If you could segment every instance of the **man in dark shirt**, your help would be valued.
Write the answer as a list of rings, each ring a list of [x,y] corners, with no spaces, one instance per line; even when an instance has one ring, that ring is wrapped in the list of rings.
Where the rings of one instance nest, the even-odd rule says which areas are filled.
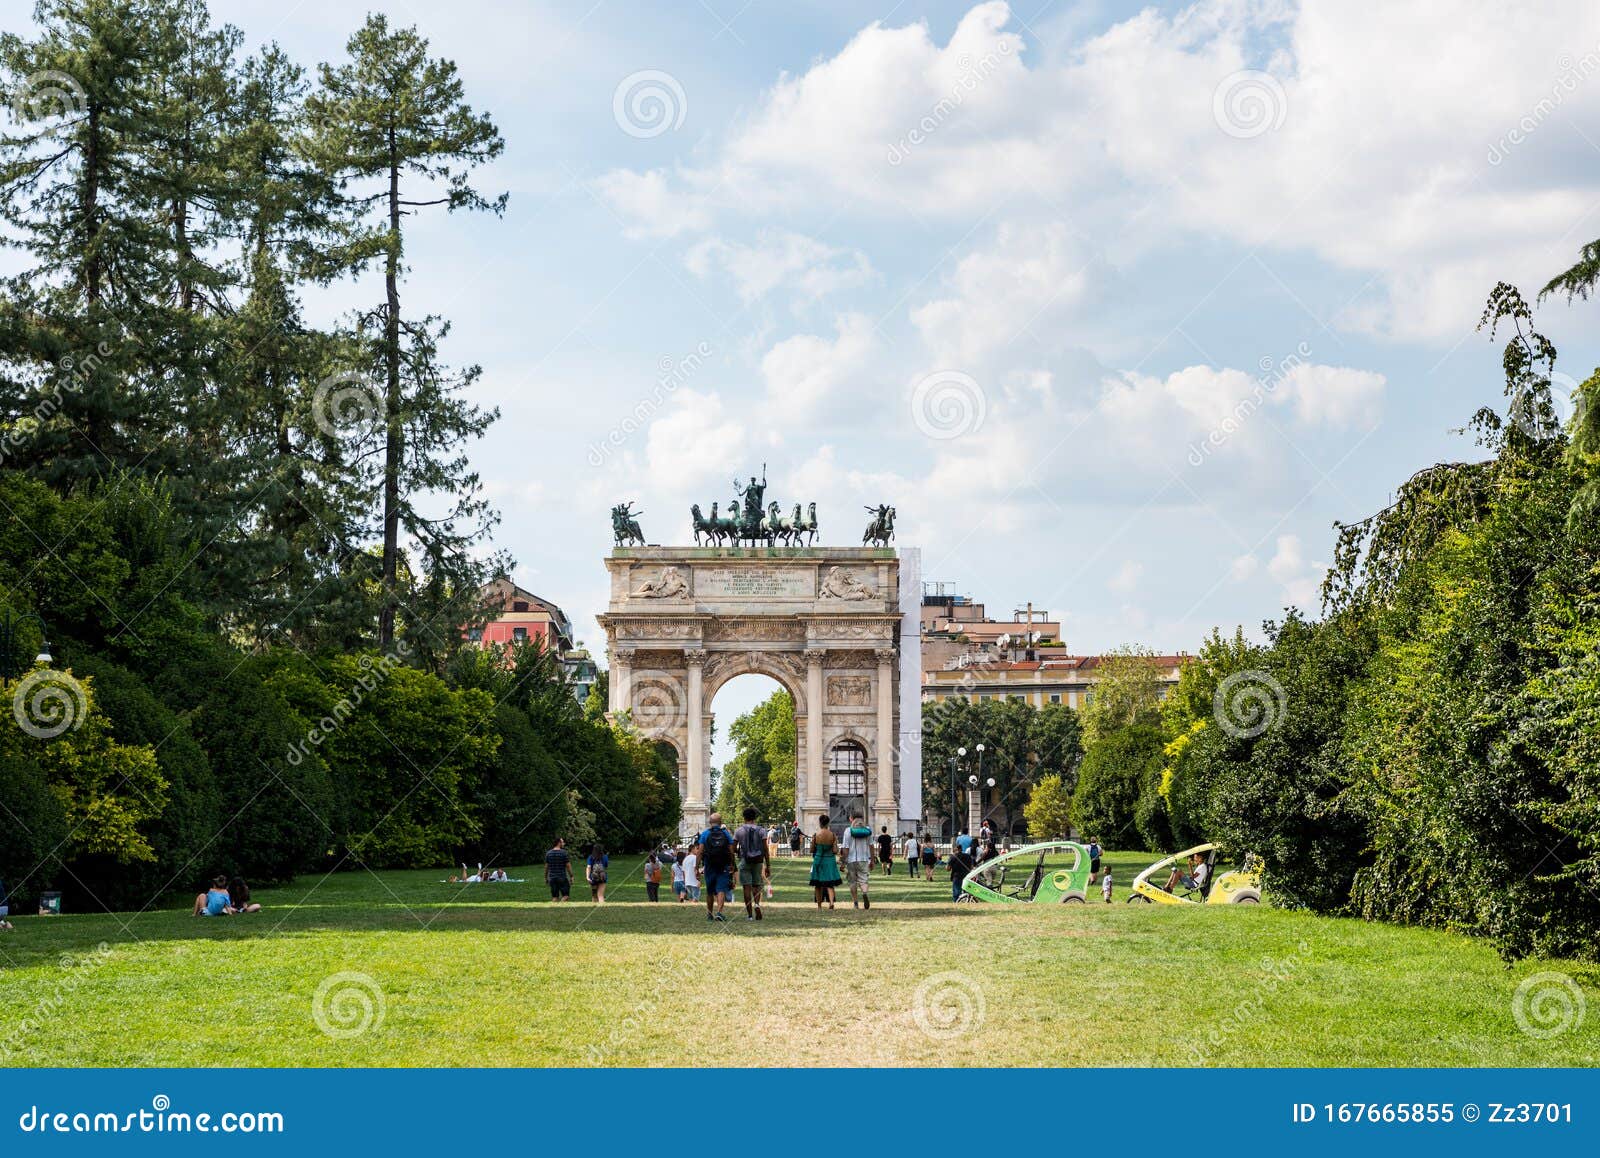
[[[958,902],[962,900],[963,894],[962,885],[966,877],[976,865],[971,852],[957,844],[953,848],[948,862],[952,889],[952,900]]]
[[[545,879],[549,887],[553,901],[563,901],[570,900],[571,877],[571,858],[564,846],[564,838],[557,837],[553,848],[545,854]]]
[[[886,875],[892,875],[893,839],[889,833],[887,825],[883,825],[877,839],[880,863],[884,866]]]

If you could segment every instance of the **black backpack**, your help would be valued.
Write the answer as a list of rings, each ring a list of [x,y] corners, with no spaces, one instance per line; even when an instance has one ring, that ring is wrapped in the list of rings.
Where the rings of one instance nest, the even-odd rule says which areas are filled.
[[[704,861],[706,868],[725,869],[732,866],[731,837],[725,826],[719,825],[708,830],[703,845]]]

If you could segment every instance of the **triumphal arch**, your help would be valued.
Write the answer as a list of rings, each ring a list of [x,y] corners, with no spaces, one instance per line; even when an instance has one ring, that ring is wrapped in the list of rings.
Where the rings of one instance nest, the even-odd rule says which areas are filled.
[[[902,572],[901,554],[887,545],[842,548],[715,545],[692,547],[618,546],[606,560],[610,581],[608,610],[598,618],[606,633],[610,664],[609,707],[614,719],[626,712],[639,733],[671,747],[678,760],[685,833],[700,831],[710,810],[709,707],[718,688],[737,675],[756,672],[774,678],[793,697],[798,743],[796,803],[809,829],[820,814],[862,804],[873,825],[900,832],[903,796],[920,805],[920,736],[917,616],[920,582]],[[911,583],[907,607],[902,605],[902,581]],[[902,705],[902,682],[910,698]]]

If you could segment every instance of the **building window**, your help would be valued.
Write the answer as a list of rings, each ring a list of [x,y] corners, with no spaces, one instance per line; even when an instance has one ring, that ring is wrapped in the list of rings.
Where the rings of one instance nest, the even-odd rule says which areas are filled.
[[[468,639],[472,642],[481,642],[483,635],[483,628],[471,628],[468,632]]]
[[[512,608],[513,613],[525,613],[529,611],[529,604],[525,601],[513,601]]]
[[[1092,690],[1086,692],[1084,695],[1084,702],[1086,706],[1092,705],[1094,700],[1094,694]]]
[[[1049,702],[1053,704],[1059,704],[1063,701],[1060,693],[1051,693]]]
[[[526,642],[528,637],[528,632],[526,627],[515,627],[513,630],[513,639],[517,642]]]

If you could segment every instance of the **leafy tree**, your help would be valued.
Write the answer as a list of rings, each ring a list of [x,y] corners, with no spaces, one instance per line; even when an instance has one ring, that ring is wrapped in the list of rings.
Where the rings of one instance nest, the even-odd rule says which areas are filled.
[[[1073,826],[1086,837],[1098,840],[1105,847],[1124,847],[1138,838],[1135,810],[1152,774],[1159,771],[1164,742],[1160,729],[1149,723],[1137,723],[1115,730],[1090,745],[1082,763],[1070,806]]]
[[[359,329],[383,384],[367,408],[382,447],[381,520],[383,604],[379,616],[379,647],[388,648],[395,637],[401,532],[416,541],[430,571],[453,575],[458,593],[475,590],[485,570],[469,558],[467,551],[496,521],[459,446],[464,440],[479,437],[499,412],[482,411],[459,396],[480,374],[476,366],[455,374],[438,364],[438,346],[449,327],[435,319],[403,316],[400,291],[405,268],[403,219],[428,206],[502,213],[507,195],[488,199],[469,183],[472,170],[498,157],[505,146],[490,118],[468,107],[454,63],[428,57],[428,42],[412,29],[391,30],[385,17],[374,13],[347,44],[348,61],[320,67],[321,88],[307,100],[311,155],[322,171],[337,176],[360,215],[358,229],[337,256],[354,272],[376,261],[384,272],[384,302],[359,318]],[[443,515],[429,518],[416,504],[423,494],[452,496],[453,506]]]
[[[1067,834],[1072,828],[1071,809],[1073,790],[1059,774],[1050,774],[1042,777],[1036,782],[1024,810],[1030,836],[1036,839],[1046,839]]]
[[[162,776],[150,747],[121,744],[114,739],[104,713],[98,709],[91,679],[76,680],[69,671],[52,676],[46,669],[36,669],[46,674],[45,682],[27,686],[25,680],[0,682],[0,699],[26,706],[4,725],[22,730],[23,717],[46,727],[46,736],[34,739],[34,757],[70,828],[64,857],[83,855],[109,857],[121,863],[152,862],[157,856],[141,827],[160,815],[167,802],[168,783]]]
[[[1099,677],[1093,687],[1089,700],[1080,711],[1084,742],[1090,745],[1118,730],[1136,724],[1153,724],[1159,719],[1160,689],[1159,673],[1153,661],[1155,653],[1145,648],[1129,645],[1114,650],[1101,658]]]

